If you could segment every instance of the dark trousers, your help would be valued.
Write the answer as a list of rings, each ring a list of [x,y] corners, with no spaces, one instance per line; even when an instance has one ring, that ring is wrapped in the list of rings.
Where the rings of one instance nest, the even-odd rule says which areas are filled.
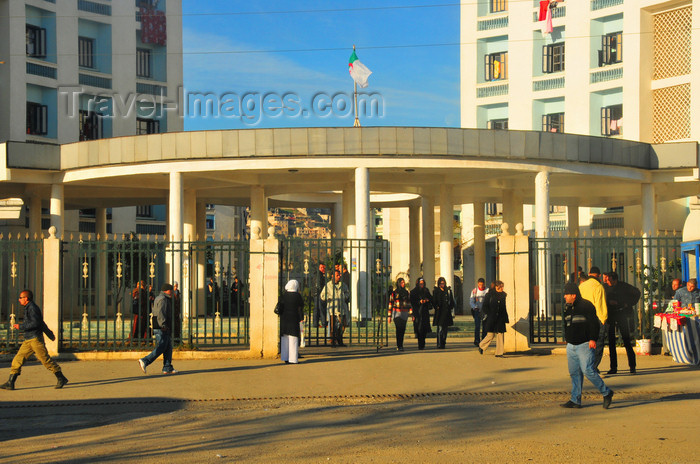
[[[331,318],[331,329],[332,345],[344,346],[343,341],[343,335],[345,327],[343,323],[342,317],[334,314]]]
[[[437,347],[440,348],[445,348],[448,328],[448,326],[437,326]]]
[[[478,344],[486,335],[485,325],[482,333],[482,328],[481,311],[477,308],[478,309],[472,309],[472,314],[474,321],[474,344]]]
[[[618,329],[622,338],[627,355],[629,368],[632,369],[636,368],[636,357],[631,342],[628,318],[619,313],[609,318],[608,324],[608,339],[610,354],[610,370],[617,370],[616,336],[615,329]]]
[[[317,297],[315,303],[314,313],[314,317],[313,322],[315,327],[327,327],[327,322],[326,318],[327,312],[326,303],[321,300],[321,299]]]
[[[397,348],[403,348],[404,335],[406,330],[407,320],[400,317],[396,317],[398,318],[394,318],[394,322],[396,331],[396,338]]]
[[[418,341],[418,346],[419,350],[423,350],[425,347],[426,334],[424,332],[420,332],[415,334]]]
[[[597,370],[601,362],[603,354],[606,338],[608,334],[609,329],[609,325],[606,320],[606,324],[601,324],[598,338],[596,342],[594,366]]]

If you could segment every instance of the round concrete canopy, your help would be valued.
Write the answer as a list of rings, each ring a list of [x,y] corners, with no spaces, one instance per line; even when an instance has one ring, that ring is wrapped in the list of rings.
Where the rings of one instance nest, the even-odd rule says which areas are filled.
[[[195,194],[200,202],[224,205],[249,205],[250,186],[263,186],[271,206],[327,206],[339,201],[342,191],[353,187],[355,168],[369,168],[373,207],[406,206],[422,195],[436,196],[442,184],[452,187],[453,204],[502,201],[504,190],[513,190],[527,205],[535,202],[535,175],[542,171],[550,172],[550,204],[606,207],[641,204],[641,184],[653,183],[658,202],[698,194],[697,144],[677,147],[684,155],[665,162],[655,145],[618,139],[542,132],[475,129],[398,127],[364,127],[360,128],[297,128],[222,130],[170,133],[112,138],[56,146],[55,152],[43,146],[41,158],[36,154],[37,144],[6,143],[6,169],[0,187],[3,197],[37,194],[48,200],[51,184],[63,184],[66,209],[167,203],[170,172],[182,172],[185,195]]]

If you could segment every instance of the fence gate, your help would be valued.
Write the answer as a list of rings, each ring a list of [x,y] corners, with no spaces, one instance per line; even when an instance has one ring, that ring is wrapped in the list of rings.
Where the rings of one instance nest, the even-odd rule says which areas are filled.
[[[18,301],[19,293],[26,288],[33,291],[35,300],[39,306],[43,308],[43,245],[42,240],[29,240],[25,237],[15,236],[11,234],[6,238],[0,233],[0,351],[13,351],[21,342],[19,331],[12,328],[14,323],[21,323],[22,309]]]
[[[346,270],[341,277],[351,292],[351,300],[348,304],[350,315],[344,337],[344,343],[379,347],[388,345],[387,311],[389,287],[391,282],[390,245],[387,240],[331,239],[315,239],[281,238],[280,243],[280,295],[289,280],[294,279],[299,282],[305,306],[305,343],[315,346],[324,346],[330,344],[327,312],[319,297],[324,282],[332,281],[334,269]],[[325,274],[318,271],[321,264],[325,265]]]
[[[61,314],[63,337],[62,349],[69,351],[103,349],[116,350],[147,349],[152,346],[150,320],[153,301],[160,291],[161,284],[178,282],[179,298],[174,298],[172,311],[174,344],[188,347],[203,346],[241,345],[248,343],[248,319],[249,311],[247,297],[249,252],[248,241],[167,242],[164,237],[132,236],[116,240],[95,239],[91,236],[62,242],[61,270],[62,296]]]
[[[667,304],[670,286],[673,279],[681,277],[680,236],[640,237],[595,235],[590,237],[566,237],[530,238],[530,281],[532,285],[530,316],[530,342],[534,344],[541,343],[563,343],[562,313],[564,300],[563,293],[565,283],[576,278],[578,267],[587,273],[593,265],[599,267],[603,273],[611,271],[617,272],[620,280],[638,287],[643,293],[637,306],[634,335],[638,337],[654,338],[658,337],[653,328],[653,315],[658,307]]]

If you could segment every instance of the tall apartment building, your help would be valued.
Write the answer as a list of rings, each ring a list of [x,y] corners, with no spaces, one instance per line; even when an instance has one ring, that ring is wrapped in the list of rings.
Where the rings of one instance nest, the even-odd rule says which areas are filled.
[[[37,151],[31,156],[40,156],[42,144],[63,144],[86,140],[183,130],[183,121],[175,104],[182,87],[182,0],[0,0],[0,70],[0,142],[36,142]],[[165,233],[165,206],[144,205],[139,207],[111,208],[108,212],[108,232]],[[6,230],[22,232],[26,229],[26,199],[6,199],[2,212]],[[94,229],[94,210],[72,211],[66,218],[66,232],[88,232]]]
[[[692,111],[700,101],[700,22],[693,13],[694,0],[563,0],[553,1],[463,0],[461,8],[461,127],[547,131],[620,138],[653,143],[700,140],[700,111]],[[640,229],[639,207],[626,207],[623,212],[614,209],[606,222],[601,210],[580,211],[580,226]],[[688,211],[688,199],[658,206],[660,228],[681,230]],[[545,16],[549,5],[553,31],[545,33],[546,21],[540,21],[540,7]]]

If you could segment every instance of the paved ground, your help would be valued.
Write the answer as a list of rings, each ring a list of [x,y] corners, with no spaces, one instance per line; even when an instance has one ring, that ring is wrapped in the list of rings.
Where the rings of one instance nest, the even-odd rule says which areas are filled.
[[[700,411],[700,370],[679,364],[664,356],[638,357],[638,375],[630,376],[625,369],[605,380],[616,391],[612,409],[602,410],[600,396],[587,382],[582,410],[566,410],[557,406],[567,400],[570,384],[564,355],[513,354],[501,360],[487,353],[481,357],[473,346],[462,343],[440,350],[417,351],[412,344],[405,352],[352,349],[306,349],[300,365],[288,365],[272,360],[175,360],[179,375],[163,376],[157,361],[144,376],[135,360],[61,362],[70,383],[62,390],[52,389],[55,378],[39,364],[28,365],[18,379],[16,391],[0,391],[0,462],[455,462],[587,462],[604,459],[615,462],[700,462],[693,450],[698,433],[697,418]],[[0,372],[4,382],[10,364],[2,363]]]

